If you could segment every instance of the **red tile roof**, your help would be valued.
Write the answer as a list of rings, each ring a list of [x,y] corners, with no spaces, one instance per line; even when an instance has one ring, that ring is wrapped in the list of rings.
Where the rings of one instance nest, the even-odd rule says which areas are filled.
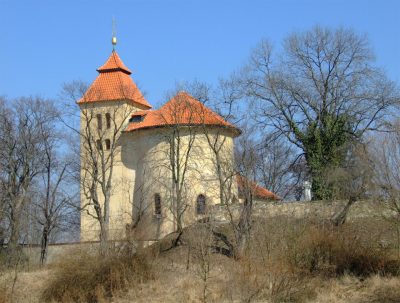
[[[99,73],[104,72],[114,71],[118,70],[123,72],[129,75],[131,74],[131,72],[128,67],[126,67],[114,49],[112,53],[108,59],[105,64],[98,68],[97,70]]]
[[[234,130],[237,135],[240,135],[240,130],[231,124],[200,102],[185,92],[180,92],[160,108],[161,109],[136,112],[134,115],[143,115],[144,117],[141,122],[131,122],[124,131],[130,132],[138,130],[173,125],[205,125],[226,127]]]
[[[262,187],[256,183],[245,178],[245,177],[238,175],[237,177],[237,181],[239,193],[239,197],[243,199],[244,193],[243,195],[244,188],[245,186],[249,186],[252,191],[254,196],[259,199],[266,200],[282,200],[280,197],[268,190]]]
[[[116,52],[114,50],[106,62],[106,63],[97,70],[99,74],[84,95],[78,102],[79,103],[106,101],[127,100],[144,108],[151,108],[151,106],[144,97],[130,76],[131,72],[123,63]]]

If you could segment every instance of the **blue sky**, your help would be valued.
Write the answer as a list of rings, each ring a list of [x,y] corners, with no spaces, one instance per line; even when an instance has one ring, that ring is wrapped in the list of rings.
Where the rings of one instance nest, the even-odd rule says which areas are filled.
[[[279,45],[284,37],[294,31],[306,30],[317,24],[324,26],[341,26],[350,27],[362,34],[367,34],[377,57],[377,64],[384,68],[393,80],[400,82],[400,1],[394,0],[335,0],[296,0],[266,1],[249,0],[245,1],[225,0],[123,0],[105,1],[100,0],[62,1],[0,0],[0,94],[11,98],[23,95],[39,95],[45,97],[56,97],[63,83],[74,80],[93,81],[97,75],[96,68],[103,64],[111,52],[111,22],[113,15],[116,20],[118,42],[117,50],[125,64],[133,71],[133,78],[146,93],[151,104],[159,104],[163,99],[166,91],[174,88],[176,83],[196,79],[213,83],[220,77],[227,76],[245,62],[251,49],[264,37]]]

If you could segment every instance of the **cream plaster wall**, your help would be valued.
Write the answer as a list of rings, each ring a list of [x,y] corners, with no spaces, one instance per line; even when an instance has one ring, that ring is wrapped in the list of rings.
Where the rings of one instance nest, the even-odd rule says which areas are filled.
[[[83,188],[88,188],[83,183],[90,182],[90,178],[85,177],[85,172],[89,170],[87,166],[90,165],[88,159],[93,156],[85,147],[90,137],[91,144],[96,144],[95,140],[101,137],[104,149],[105,139],[112,139],[114,122],[124,130],[132,113],[143,108],[136,107],[131,104],[124,101],[115,101],[111,102],[96,102],[80,104],[81,114],[81,180],[81,206],[85,209],[81,214],[81,241],[94,241],[99,239],[99,224],[97,220],[92,217],[95,213],[93,206],[85,206],[89,201],[85,195]],[[112,186],[110,204],[110,223],[109,228],[110,234],[110,238],[120,238],[124,236],[125,225],[131,221],[131,208],[132,194],[131,190],[134,182],[133,176],[126,174],[125,165],[121,162],[122,137],[120,132],[115,138],[116,144],[113,169]],[[112,118],[111,128],[107,130],[105,114],[109,112]],[[97,114],[101,114],[103,125],[101,132],[97,130]],[[102,208],[104,201],[104,196],[100,188],[97,191]],[[90,122],[90,130],[91,134],[87,135],[86,123],[89,118]],[[106,160],[110,153],[104,150],[104,156]]]
[[[127,227],[130,235],[139,240],[156,240],[174,231],[176,227],[172,202],[172,182],[169,158],[170,146],[168,142],[171,138],[172,128],[166,127],[135,131],[130,133],[119,133],[115,155],[115,163],[113,167],[112,190],[110,202],[110,239],[120,239],[126,237]],[[184,185],[184,199],[187,203],[183,218],[184,224],[188,224],[203,217],[196,214],[195,202],[198,195],[203,193],[206,197],[206,204],[210,206],[220,203],[219,192],[219,184],[216,169],[216,157],[209,144],[207,138],[222,145],[219,153],[224,175],[229,176],[233,169],[233,139],[234,135],[230,129],[193,127],[180,129],[181,149],[186,150],[189,140],[194,139],[188,162]],[[112,136],[112,131],[106,129],[105,113],[110,113],[115,116],[116,124],[127,125],[130,115],[134,112],[141,109],[122,101],[118,102],[99,102],[80,105],[81,109],[81,134],[85,133],[85,123],[88,112],[92,118],[91,124],[91,131],[95,134],[93,141],[100,136],[103,140]],[[81,214],[81,241],[95,241],[99,239],[99,222],[93,218],[94,208],[89,205]],[[88,202],[83,190],[85,180],[90,182],[90,178],[85,178],[85,166],[92,155],[84,148],[88,141],[83,136],[81,140],[81,204],[83,208]],[[157,193],[161,195],[162,215],[157,217],[154,208],[154,195]],[[97,134],[96,114],[101,114],[103,118],[103,130]],[[232,189],[232,194],[237,196],[237,187],[235,183]],[[104,201],[102,191],[98,190],[99,200]]]
[[[135,175],[135,183],[133,213],[133,219],[139,221],[133,231],[134,238],[138,240],[153,240],[158,239],[172,232],[176,229],[174,217],[175,209],[172,204],[173,200],[172,181],[172,173],[169,160],[171,129],[167,127],[140,131],[127,134],[123,145],[122,156],[123,161]],[[185,225],[200,219],[205,216],[196,214],[196,199],[199,194],[204,194],[206,198],[206,204],[210,206],[220,203],[219,192],[219,182],[217,176],[215,162],[215,155],[211,149],[204,132],[200,127],[194,137],[193,145],[187,165],[188,168],[184,180],[184,195],[183,199],[186,203],[183,219]],[[210,137],[217,137],[224,142],[220,152],[224,167],[231,175],[233,168],[233,141],[232,134],[226,131],[208,129],[206,134]],[[154,196],[157,193],[161,195],[162,207],[162,216],[156,216],[154,206]],[[180,137],[183,149],[187,146],[193,135],[182,130]],[[237,189],[235,185],[232,193],[237,195]]]

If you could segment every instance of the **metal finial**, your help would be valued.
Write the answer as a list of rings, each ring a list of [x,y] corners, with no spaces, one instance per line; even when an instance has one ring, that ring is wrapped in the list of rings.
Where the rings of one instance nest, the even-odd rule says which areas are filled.
[[[114,50],[115,46],[117,43],[116,32],[115,19],[113,16],[112,23],[112,42],[113,48]]]

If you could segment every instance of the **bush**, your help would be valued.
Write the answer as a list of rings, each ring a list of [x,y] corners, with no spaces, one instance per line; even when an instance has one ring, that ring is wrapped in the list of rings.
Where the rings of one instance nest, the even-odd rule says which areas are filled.
[[[17,268],[19,269],[24,267],[28,265],[29,261],[29,259],[24,252],[22,247],[18,246],[15,250],[12,250],[8,248],[4,248],[0,247],[0,270],[4,270],[12,268],[13,269]]]
[[[125,291],[136,283],[141,283],[146,281],[152,277],[148,264],[145,257],[135,254],[130,254],[126,253],[120,254],[115,253],[107,257],[101,257],[97,255],[92,255],[85,253],[77,257],[65,259],[62,263],[58,263],[54,269],[54,278],[50,280],[48,285],[42,294],[42,300],[48,302],[54,301],[59,302],[98,302],[105,298],[110,298],[118,291]]]
[[[330,226],[315,226],[311,225],[298,240],[295,252],[288,255],[289,261],[301,269],[309,271],[311,273],[320,273],[328,275],[335,275],[352,274],[358,276],[368,276],[374,274],[389,275],[399,275],[400,262],[391,258],[388,250],[378,246],[376,241],[368,241],[368,239],[362,239],[358,234],[353,233],[351,229],[344,227],[339,228]]]

